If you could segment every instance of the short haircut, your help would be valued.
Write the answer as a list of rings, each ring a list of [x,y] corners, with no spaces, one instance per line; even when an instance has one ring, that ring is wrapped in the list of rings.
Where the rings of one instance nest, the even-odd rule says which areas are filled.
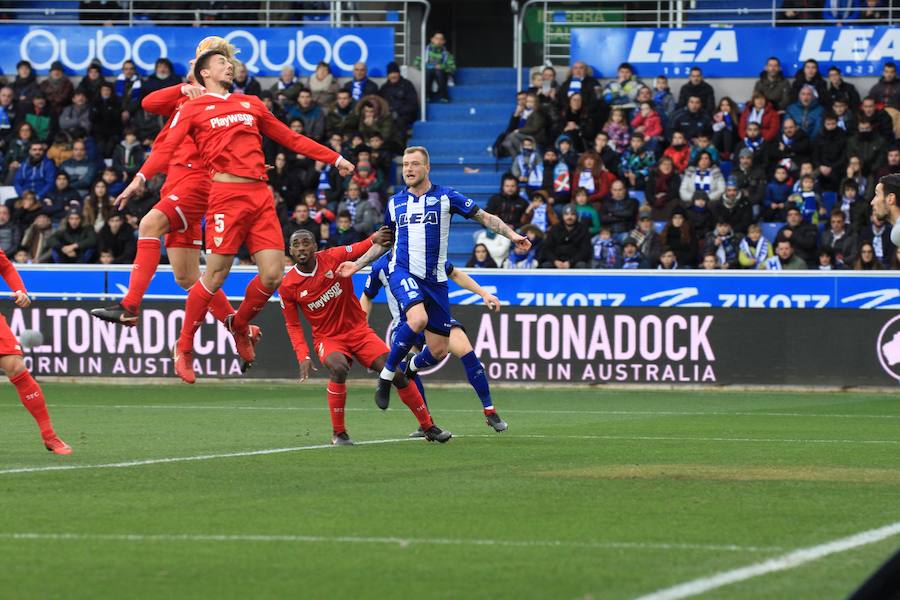
[[[879,183],[881,183],[885,197],[890,194],[894,194],[896,198],[895,203],[900,207],[900,174],[895,173],[893,174],[885,175],[879,179]]]
[[[424,157],[426,166],[430,164],[430,157],[428,152],[426,148],[422,146],[410,146],[405,149],[403,154],[405,155],[415,153],[420,153]]]
[[[884,64],[884,68],[891,68],[896,70],[896,65],[893,61],[889,61]]]
[[[343,210],[338,213],[337,218],[339,219],[344,218],[348,219],[352,221],[352,217],[350,212],[347,210]]]
[[[749,225],[747,229],[748,233],[753,232],[760,232],[761,234],[761,229],[759,225],[754,223]]]
[[[791,239],[781,239],[779,240],[778,240],[776,245],[784,244],[788,244],[793,249],[794,245]]]
[[[228,58],[223,50],[211,50],[196,60],[193,71],[195,79],[200,86],[205,86],[204,80],[200,73],[203,69],[207,68],[210,60],[214,56],[219,55]]]
[[[836,208],[831,211],[830,216],[830,217],[834,218],[835,217],[839,217],[843,220],[847,220],[844,214],[840,208]]]

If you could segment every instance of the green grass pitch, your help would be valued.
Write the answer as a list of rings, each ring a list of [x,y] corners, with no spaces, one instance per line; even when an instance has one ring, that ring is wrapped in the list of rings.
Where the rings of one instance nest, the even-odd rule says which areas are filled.
[[[41,448],[33,422],[7,385],[0,401],[0,598],[576,598],[626,599],[899,521],[900,404],[889,394],[778,394],[500,389],[494,395],[500,414],[511,424],[508,433],[495,434],[483,424],[478,401],[468,389],[432,389],[428,398],[437,423],[457,435],[446,445],[403,440],[416,423],[394,393],[391,409],[383,414],[373,406],[371,386],[350,387],[347,428],[356,441],[381,441],[352,448],[320,447],[331,440],[323,385],[201,384],[194,386],[44,385],[58,433],[76,449],[73,457],[54,457]],[[761,576],[704,594],[703,598],[843,598],[898,546],[895,537],[785,571]],[[92,466],[127,463],[121,467],[45,470],[53,465]],[[279,449],[284,452],[226,456]]]

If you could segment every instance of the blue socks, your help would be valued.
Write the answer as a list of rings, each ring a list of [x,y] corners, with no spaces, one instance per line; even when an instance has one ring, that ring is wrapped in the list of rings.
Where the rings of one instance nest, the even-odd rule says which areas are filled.
[[[482,403],[485,410],[493,410],[493,406],[490,391],[489,384],[482,364],[473,351],[460,358],[464,367],[469,381]]]
[[[395,330],[394,337],[390,352],[380,375],[381,379],[392,381],[398,366],[406,357],[418,335],[404,322]]]
[[[438,361],[432,355],[429,348],[426,346],[414,357],[412,362],[413,366],[413,371],[418,371],[421,369],[436,365]]]

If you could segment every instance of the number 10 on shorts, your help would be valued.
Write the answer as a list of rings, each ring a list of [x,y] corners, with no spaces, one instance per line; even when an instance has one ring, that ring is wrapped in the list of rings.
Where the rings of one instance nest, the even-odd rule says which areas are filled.
[[[419,286],[415,280],[411,278],[401,280],[401,284],[404,289],[407,293],[411,292],[413,290],[418,290]]]

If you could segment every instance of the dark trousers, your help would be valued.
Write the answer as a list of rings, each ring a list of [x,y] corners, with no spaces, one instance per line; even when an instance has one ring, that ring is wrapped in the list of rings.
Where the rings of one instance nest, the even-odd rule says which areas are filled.
[[[436,69],[428,69],[426,72],[426,89],[429,100],[449,100],[447,81],[447,74],[445,71]],[[437,90],[432,92],[435,82]]]

